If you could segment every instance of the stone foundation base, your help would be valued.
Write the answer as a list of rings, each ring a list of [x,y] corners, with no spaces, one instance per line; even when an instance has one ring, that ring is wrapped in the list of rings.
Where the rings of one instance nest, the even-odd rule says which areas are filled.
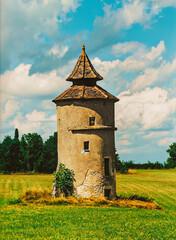
[[[104,197],[104,183],[103,176],[99,173],[95,171],[91,170],[88,170],[86,174],[85,178],[82,184],[76,188],[76,192],[75,196],[78,197],[82,197],[86,198],[93,197]]]

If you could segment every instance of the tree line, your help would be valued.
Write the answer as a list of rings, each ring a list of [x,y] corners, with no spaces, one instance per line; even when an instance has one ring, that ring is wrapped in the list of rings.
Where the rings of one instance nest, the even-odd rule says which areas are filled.
[[[118,153],[116,153],[116,170],[122,173],[124,173],[128,171],[128,169],[165,169],[176,168],[176,142],[169,146],[169,149],[165,150],[169,153],[169,156],[165,163],[161,163],[157,161],[153,163],[149,161],[146,163],[135,163],[131,160],[132,161],[121,161]]]
[[[4,173],[17,172],[33,172],[52,173],[56,170],[57,162],[57,133],[55,132],[53,136],[49,136],[49,138],[44,142],[41,136],[37,133],[30,133],[22,135],[21,139],[19,139],[19,134],[18,129],[15,129],[14,138],[9,137],[11,136],[6,136],[2,142],[0,142],[0,172]]]
[[[19,134],[18,129],[15,129],[14,138],[9,137],[11,136],[6,136],[2,142],[0,142],[0,173],[21,172],[30,172],[53,173],[56,169],[58,159],[57,152],[57,131],[44,142],[41,136],[37,133],[30,133],[22,135],[21,139],[19,139]],[[153,163],[149,161],[146,163],[135,163],[132,161],[121,161],[118,153],[116,153],[116,170],[122,173],[126,172],[129,169],[159,169],[176,168],[176,142],[169,146],[168,152],[169,156],[166,162],[164,163],[157,162]]]

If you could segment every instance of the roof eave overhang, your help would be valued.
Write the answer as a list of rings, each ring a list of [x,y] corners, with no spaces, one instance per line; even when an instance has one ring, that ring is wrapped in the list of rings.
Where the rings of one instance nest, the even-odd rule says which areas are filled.
[[[103,80],[103,77],[99,78],[84,78],[86,77],[82,78],[68,78],[70,77],[66,78],[66,81],[72,81],[70,82],[77,81],[90,81],[88,80],[92,81],[90,80],[94,81],[92,80],[96,81],[100,81]]]
[[[98,100],[106,101],[117,102],[121,99],[118,98],[114,99],[105,98],[107,99],[103,98],[68,98],[66,99],[53,99],[52,102],[57,103],[58,102],[71,101],[76,100],[83,101]]]

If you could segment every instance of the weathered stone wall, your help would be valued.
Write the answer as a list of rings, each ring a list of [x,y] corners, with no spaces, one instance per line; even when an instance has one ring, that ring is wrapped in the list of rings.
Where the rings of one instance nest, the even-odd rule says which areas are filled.
[[[97,196],[104,197],[104,189],[111,189],[111,197],[115,197],[116,192],[115,175],[115,157],[114,134],[114,102],[106,100],[99,100],[69,101],[58,102],[57,107],[58,140],[58,153],[59,163],[62,162],[69,168],[74,170],[76,182],[75,186],[77,190],[77,196],[89,197],[92,196]],[[112,129],[89,129],[89,117],[95,117],[95,126],[112,126]],[[110,157],[110,176],[105,177],[104,162],[104,157]],[[84,152],[84,141],[89,141],[89,152]],[[79,129],[87,129],[88,130],[81,130]],[[74,128],[74,131],[70,130]]]

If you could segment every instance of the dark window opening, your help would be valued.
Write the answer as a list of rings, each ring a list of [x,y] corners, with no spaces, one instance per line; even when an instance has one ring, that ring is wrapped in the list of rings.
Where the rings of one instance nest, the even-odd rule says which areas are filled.
[[[111,191],[110,189],[105,189],[104,194],[104,196],[108,199],[110,199],[110,195]]]
[[[95,117],[90,117],[89,120],[89,125],[91,126],[95,125]]]
[[[108,176],[110,175],[109,160],[109,158],[105,158],[104,161],[105,166],[104,164],[105,170],[105,175]]]
[[[114,172],[114,160],[112,163],[112,172]]]
[[[89,152],[89,141],[85,141],[84,144],[84,150],[85,152]]]

